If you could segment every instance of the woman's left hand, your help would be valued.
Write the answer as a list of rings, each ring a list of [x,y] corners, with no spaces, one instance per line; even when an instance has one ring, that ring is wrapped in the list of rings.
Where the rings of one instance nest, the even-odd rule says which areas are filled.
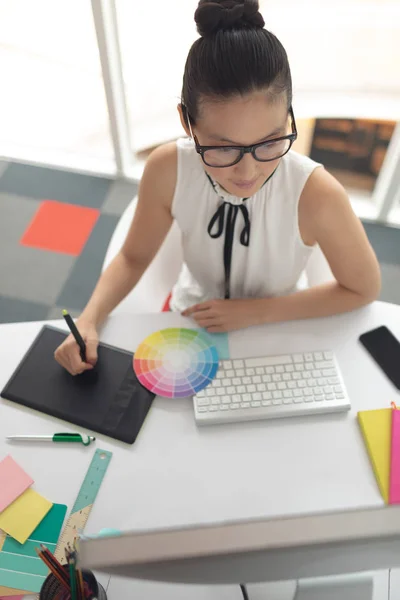
[[[260,317],[260,299],[216,299],[194,305],[181,313],[184,316],[193,318],[198,325],[211,333],[226,332],[259,324],[263,321]]]

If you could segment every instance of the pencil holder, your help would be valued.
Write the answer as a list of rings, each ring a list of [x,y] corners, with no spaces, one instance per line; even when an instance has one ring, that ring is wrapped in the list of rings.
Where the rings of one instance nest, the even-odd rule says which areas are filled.
[[[71,600],[71,595],[55,577],[51,572],[43,583],[39,596],[39,600]],[[85,589],[87,583],[87,588],[91,593],[87,600],[107,600],[107,596],[105,590],[97,581],[93,573],[88,570],[82,570],[83,580],[85,584]]]

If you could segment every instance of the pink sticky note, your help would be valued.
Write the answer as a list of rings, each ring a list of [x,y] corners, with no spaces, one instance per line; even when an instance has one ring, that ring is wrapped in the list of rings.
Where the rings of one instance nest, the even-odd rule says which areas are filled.
[[[392,426],[391,449],[390,481],[389,484],[389,504],[396,504],[400,503],[400,410],[395,408],[392,412]]]
[[[33,480],[14,460],[11,456],[5,456],[7,457],[0,462],[0,513],[6,508],[33,484]]]

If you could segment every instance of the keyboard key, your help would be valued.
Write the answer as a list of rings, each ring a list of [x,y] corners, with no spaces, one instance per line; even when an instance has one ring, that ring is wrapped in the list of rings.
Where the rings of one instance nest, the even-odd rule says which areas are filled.
[[[211,385],[214,387],[218,387],[221,386],[221,381],[218,379],[214,379]]]
[[[309,395],[304,397],[305,402],[309,403],[314,401],[314,397],[311,395]]]
[[[261,402],[259,401],[254,401],[252,402],[251,403],[251,407],[259,407],[261,406]]]
[[[284,356],[269,357],[265,357],[245,359],[246,366],[248,367],[269,366],[287,364],[292,363],[292,359],[290,355],[282,355]]]
[[[235,410],[239,408],[240,406],[240,404],[238,403],[232,403],[230,406],[230,410]]]
[[[285,382],[281,382],[279,383],[278,384],[278,390],[283,390],[287,389],[287,386]]]
[[[199,398],[197,394],[197,405],[200,406],[208,406],[210,403],[210,399],[208,398]]]
[[[201,413],[208,412],[208,408],[204,406],[199,406],[197,409],[198,412]]]
[[[222,385],[226,387],[232,385],[232,380],[230,378],[226,378],[222,380]]]
[[[293,392],[290,390],[285,390],[283,393],[284,398],[292,398],[293,396]]]
[[[333,400],[335,399],[335,395],[332,393],[330,394],[326,394],[325,397],[326,400]]]
[[[272,404],[271,400],[263,400],[261,404],[263,405],[261,406],[270,406]]]
[[[333,389],[335,393],[342,393],[342,387],[339,385],[335,385]]]
[[[250,393],[256,392],[256,386],[253,384],[251,384],[246,386],[246,391]]]
[[[304,366],[303,363],[298,363],[300,364],[296,364],[295,369],[299,372],[304,370]]]
[[[330,368],[334,366],[334,365],[333,361],[328,360],[330,361],[316,361],[315,364],[315,368],[317,369],[321,369]]]
[[[236,387],[234,386],[229,386],[227,389],[227,393],[230,394],[235,394],[236,390]]]
[[[299,388],[303,388],[307,387],[307,382],[303,380],[302,380],[298,382],[298,386]]]
[[[312,362],[314,359],[313,354],[311,353],[306,353],[304,356],[306,361],[308,362]]]
[[[318,378],[322,377],[322,372],[319,370],[314,370],[312,373],[313,377]]]
[[[235,371],[232,369],[226,371],[226,377],[230,378],[235,377]]]
[[[293,354],[293,359],[294,363],[302,363],[304,362],[304,358],[302,354],[295,354],[294,356]]]
[[[323,369],[322,372],[323,376],[326,377],[330,377],[335,375],[335,369],[331,368],[333,369]]]
[[[284,402],[283,401],[282,399],[274,399],[272,403],[274,404],[272,405],[280,405]]]
[[[294,397],[302,397],[302,390],[298,389],[295,389],[293,392]]]
[[[201,390],[197,393],[197,398],[201,398],[205,396],[205,389]]]
[[[256,392],[252,394],[252,397],[253,401],[260,401],[262,400],[262,396],[260,392]]]
[[[326,378],[318,378],[317,382],[319,386],[323,386],[327,385],[328,381]]]
[[[314,400],[318,402],[324,400],[324,396],[321,394],[317,395],[314,395]]]
[[[286,365],[285,367],[285,371],[288,373],[290,373],[294,371],[294,365],[290,364],[291,365]]]
[[[226,404],[224,404],[220,406],[220,410],[222,411],[226,410],[230,410],[230,406]]]
[[[241,379],[240,383],[247,385],[247,384],[251,384],[252,381],[250,377],[247,376],[242,378]]]
[[[296,382],[294,381],[289,381],[287,385],[289,389],[293,389],[297,388]]]
[[[289,404],[293,403],[294,399],[292,398],[284,398],[283,401],[284,404]]]
[[[276,374],[272,376],[272,380],[275,382],[278,382],[282,380],[282,376],[280,374]]]
[[[301,396],[295,397],[294,400],[295,403],[303,403],[304,398],[301,394]]]
[[[240,406],[242,408],[250,408],[251,405],[250,402],[242,402]]]
[[[233,365],[232,366],[232,361],[230,360],[224,360],[223,362],[225,370],[230,369],[232,369]]]
[[[268,391],[273,391],[277,389],[277,387],[275,383],[269,383],[271,384],[267,384],[267,387]]]
[[[323,395],[323,388],[318,387],[314,387],[313,389],[313,393],[315,396],[318,395]]]
[[[212,389],[208,388],[206,391],[206,395],[209,397],[214,396],[214,392],[215,393]]]
[[[314,352],[314,360],[319,361],[324,359],[323,354],[320,352]]]
[[[236,377],[241,377],[245,376],[245,369],[238,369],[234,372]]]
[[[246,387],[243,385],[241,385],[237,387],[237,393],[242,394],[246,392]]]
[[[225,377],[225,371],[223,369],[219,369],[217,372],[216,377],[217,379],[221,379]]]
[[[306,388],[303,390],[304,396],[313,396],[313,392],[310,388]]]
[[[298,373],[296,372],[292,374],[292,379],[295,380],[300,380],[301,378],[301,373]]]
[[[248,393],[246,393],[242,395],[242,401],[245,402],[250,402],[251,400],[251,395]]]
[[[275,373],[275,367],[270,366],[265,368],[265,372],[270,375],[273,375],[271,374]]]
[[[220,403],[220,398],[218,397],[213,397],[211,400],[211,404],[214,405],[219,405]]]
[[[281,374],[285,372],[284,366],[280,365],[278,367],[277,365],[275,369],[276,373],[280,373]]]
[[[258,384],[262,381],[260,376],[259,375],[255,375],[252,379],[252,380],[254,384]]]
[[[226,395],[222,397],[222,404],[230,404],[231,402],[231,397],[227,395]]]
[[[282,392],[278,391],[274,391],[276,392],[273,392],[273,398],[276,399],[281,399],[283,396]]]
[[[272,400],[272,393],[267,391],[268,392],[263,392],[262,395],[263,400],[268,401]]]
[[[233,360],[233,367],[236,368],[243,368],[244,366],[244,361],[241,359],[235,359],[237,360]]]
[[[262,367],[257,367],[256,370],[256,374],[261,375],[265,374],[264,373],[264,368]]]
[[[221,396],[226,394],[226,389],[223,387],[219,388],[218,387],[216,391],[217,395],[217,396]]]
[[[345,397],[343,393],[337,393],[335,395],[337,400],[338,399],[344,399],[344,397]]]
[[[312,377],[312,375],[310,371],[304,371],[302,374],[302,378],[305,379],[311,379]]]
[[[271,375],[264,375],[262,376],[262,380],[264,383],[268,383],[272,381],[270,380],[272,380]]]
[[[340,383],[340,381],[338,377],[330,377],[332,378],[328,378],[328,384],[332,385],[336,385]]]
[[[247,368],[246,367],[245,372],[247,376],[251,376],[255,375],[255,369],[253,368]]]
[[[325,386],[323,389],[325,394],[331,394],[333,391],[332,387],[330,386]]]
[[[314,363],[306,363],[305,366],[306,370],[309,371],[315,370],[314,369]]]
[[[239,403],[241,402],[241,398],[240,394],[233,394],[232,399],[232,404],[235,403]]]
[[[262,392],[266,390],[266,385],[263,383],[261,383],[257,385],[257,390],[260,392]]]
[[[243,379],[241,378],[236,377],[232,379],[232,385],[237,386],[242,384],[243,383]]]
[[[325,351],[324,354],[325,359],[329,359],[333,358],[333,354],[332,351]]]
[[[210,412],[215,412],[219,410],[219,406],[210,406],[209,409]]]
[[[282,377],[284,381],[289,381],[291,380],[291,376],[290,373],[284,373]]]

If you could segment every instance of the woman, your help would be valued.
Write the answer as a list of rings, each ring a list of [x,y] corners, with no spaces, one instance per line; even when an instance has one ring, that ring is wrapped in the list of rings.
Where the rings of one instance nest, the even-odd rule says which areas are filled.
[[[380,275],[378,263],[360,222],[353,212],[343,187],[319,164],[290,150],[297,133],[292,101],[292,84],[287,55],[279,40],[265,28],[256,0],[200,0],[195,17],[200,38],[193,43],[188,55],[183,78],[182,99],[178,109],[182,125],[189,138],[166,144],[156,149],[148,159],[140,185],[137,209],[123,247],[100,279],[77,324],[87,344],[86,363],[81,360],[78,347],[71,336],[56,350],[55,357],[70,373],[77,374],[92,368],[97,359],[98,327],[115,306],[132,290],[157,252],[175,218],[182,233],[184,265],[171,297],[170,308],[192,318],[196,324],[212,332],[222,332],[258,324],[331,315],[355,309],[376,299],[380,290]],[[316,244],[325,255],[335,278],[332,282],[301,291],[297,290],[297,283]]]

